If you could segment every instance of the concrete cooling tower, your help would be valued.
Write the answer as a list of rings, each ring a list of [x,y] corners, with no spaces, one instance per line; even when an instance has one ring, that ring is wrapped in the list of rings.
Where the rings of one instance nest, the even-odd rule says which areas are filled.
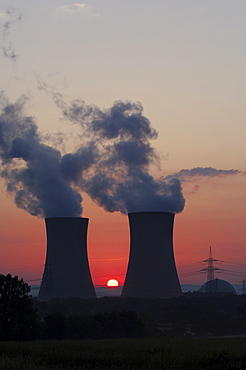
[[[47,248],[45,268],[42,281],[39,292],[38,299],[42,301],[48,301],[55,298],[68,298],[72,297],[85,298],[96,298],[96,296],[92,281],[88,262],[87,251],[87,240],[88,218],[45,218],[47,239]]]
[[[182,294],[176,268],[173,250],[173,232],[174,214],[166,212],[137,212],[135,213],[129,213],[130,235],[130,255],[126,277],[121,297],[124,298],[128,297],[149,298],[170,298],[179,296]]]

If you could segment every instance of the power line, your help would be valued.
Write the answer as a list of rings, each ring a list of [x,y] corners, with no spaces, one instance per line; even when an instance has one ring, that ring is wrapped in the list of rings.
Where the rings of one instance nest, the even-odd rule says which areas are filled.
[[[179,274],[180,277],[184,277],[195,276],[201,274],[207,274],[207,283],[206,287],[207,291],[211,292],[214,291],[215,287],[215,274],[221,273],[220,274],[242,277],[246,276],[245,275],[244,271],[235,271],[234,269],[235,267],[240,270],[242,269],[246,269],[246,264],[244,264],[233,262],[219,260],[212,257],[212,247],[210,247],[208,259],[198,262],[202,264],[207,262],[207,266],[201,269],[194,271],[190,271]],[[227,268],[222,268],[216,267],[215,268],[214,263],[218,264],[222,264]]]

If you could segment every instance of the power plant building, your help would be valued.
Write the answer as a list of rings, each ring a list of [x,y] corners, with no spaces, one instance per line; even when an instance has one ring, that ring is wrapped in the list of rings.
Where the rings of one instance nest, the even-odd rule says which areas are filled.
[[[69,298],[74,297],[87,299],[88,298],[96,298],[95,292],[90,272],[87,251],[87,240],[88,218],[45,218],[47,241],[46,261],[42,281],[39,292],[38,299],[42,301],[48,301],[57,298]]]
[[[176,267],[173,249],[173,235],[174,213],[166,212],[135,212],[128,214],[130,229],[130,253],[128,267],[126,277],[121,296],[123,298],[129,297],[148,298],[170,298],[182,295],[182,293]]]
[[[209,285],[211,285],[211,281],[209,281],[202,285],[199,290],[198,293],[202,293],[210,295],[214,295],[237,294],[236,291],[232,285],[228,282],[224,280],[216,278],[212,281],[213,283],[213,290],[209,289],[210,288]]]

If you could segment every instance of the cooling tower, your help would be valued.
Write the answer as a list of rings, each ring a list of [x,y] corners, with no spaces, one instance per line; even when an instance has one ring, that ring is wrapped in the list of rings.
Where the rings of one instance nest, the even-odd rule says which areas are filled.
[[[168,298],[180,296],[182,294],[176,268],[173,250],[173,234],[174,214],[166,212],[137,212],[128,214],[130,227],[130,255],[126,277],[121,297],[124,298],[128,297],[149,298]]]
[[[72,297],[85,298],[96,298],[96,296],[92,281],[88,262],[87,251],[87,238],[88,218],[45,218],[46,227],[47,243],[46,262],[42,281],[39,292],[38,299],[42,301],[48,301],[55,298],[68,298]]]

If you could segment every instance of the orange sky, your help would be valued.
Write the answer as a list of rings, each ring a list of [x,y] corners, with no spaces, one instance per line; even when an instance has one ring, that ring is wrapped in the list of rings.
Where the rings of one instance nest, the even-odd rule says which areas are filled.
[[[234,168],[245,172],[246,137],[245,112],[245,74],[246,52],[245,44],[246,26],[245,18],[246,2],[220,1],[173,1],[163,0],[153,1],[141,0],[141,7],[138,0],[110,1],[92,0],[82,7],[77,4],[66,4],[61,0],[52,1],[48,0],[39,1],[9,0],[0,6],[1,89],[12,103],[23,94],[29,97],[26,108],[27,115],[34,115],[41,134],[65,134],[71,131],[71,141],[65,144],[64,153],[75,149],[81,136],[67,121],[61,120],[62,110],[53,101],[55,93],[61,94],[67,104],[77,98],[106,110],[116,101],[142,102],[145,114],[159,134],[158,139],[152,143],[160,155],[161,169],[157,177],[170,175],[183,169],[198,167],[210,167],[227,170]],[[246,266],[246,176],[240,174],[222,178],[194,178],[183,184],[186,205],[183,212],[175,217],[174,238],[175,257],[181,283],[202,283],[206,281],[206,275],[182,275],[190,271],[195,271],[203,267],[199,262],[207,258],[212,245],[214,258]],[[34,279],[38,284],[42,276],[46,249],[44,221],[28,215],[25,211],[17,209],[11,198],[7,196],[1,179],[0,188],[0,272],[16,274],[30,282]],[[127,216],[106,213],[87,199],[84,203],[84,217],[90,218],[88,234],[88,252],[92,275],[95,285],[105,285],[108,278],[116,278],[123,284],[129,253],[129,233]],[[240,276],[219,275],[233,284],[243,279],[243,272]]]
[[[209,245],[213,247],[213,257],[228,262],[246,264],[245,250],[246,244],[245,221],[246,197],[242,199],[241,195],[245,188],[246,176],[242,175],[238,175],[225,178],[209,179],[197,179],[183,185],[186,201],[186,206],[183,212],[175,216],[174,237],[174,248],[176,262],[181,283],[194,283],[201,284],[206,281],[206,275],[182,276],[185,272],[194,271],[206,267],[198,263],[208,257]],[[12,199],[1,190],[1,197],[3,201],[0,213],[1,221],[0,240],[1,244],[0,255],[0,265],[1,273],[10,273],[22,277],[31,284],[38,284],[41,278],[45,259],[46,247],[44,221],[31,216],[16,207]],[[88,239],[88,253],[92,275],[95,286],[105,286],[108,278],[115,278],[123,285],[127,267],[129,251],[129,232],[127,216],[116,213],[107,213],[87,198],[83,201],[84,211],[83,216],[89,218]],[[232,283],[236,283],[243,279],[235,276],[220,274],[219,278],[225,279]],[[200,184],[199,191],[192,193],[194,184]],[[223,264],[218,267],[223,268]]]

